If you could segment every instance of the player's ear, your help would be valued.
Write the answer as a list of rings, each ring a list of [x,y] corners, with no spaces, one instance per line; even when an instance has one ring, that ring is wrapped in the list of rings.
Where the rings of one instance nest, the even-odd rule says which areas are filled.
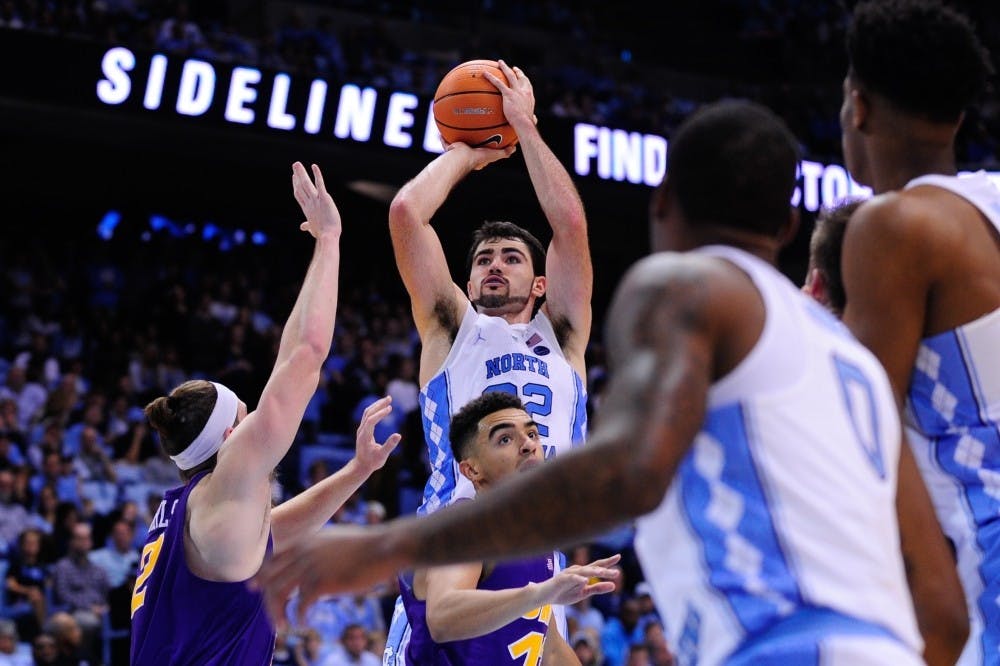
[[[808,271],[805,283],[802,288],[803,293],[812,298],[824,306],[828,306],[828,299],[826,283],[823,273],[818,268],[814,267]]]
[[[474,483],[481,475],[477,466],[472,459],[463,459],[459,464],[459,470],[461,474]]]
[[[545,276],[536,276],[533,281],[531,292],[532,295],[538,298],[545,294],[547,286],[547,280]]]

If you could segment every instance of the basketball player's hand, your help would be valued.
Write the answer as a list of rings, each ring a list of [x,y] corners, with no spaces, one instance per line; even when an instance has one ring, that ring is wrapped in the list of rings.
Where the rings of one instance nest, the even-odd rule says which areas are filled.
[[[387,396],[374,402],[365,409],[357,432],[355,458],[360,467],[368,474],[382,467],[389,456],[401,440],[401,434],[394,433],[387,438],[384,444],[379,444],[374,438],[374,427],[392,412],[391,397]]]
[[[249,582],[251,589],[259,589],[264,592],[268,613],[277,626],[285,625],[285,607],[292,594],[298,589],[298,621],[301,625],[309,607],[323,595],[368,591],[396,574],[402,563],[391,557],[383,556],[386,537],[382,528],[339,525],[326,528],[315,534],[302,539],[264,562],[259,571]]]
[[[508,81],[505,82],[488,71],[483,72],[484,77],[498,89],[502,96],[504,114],[509,124],[520,134],[524,129],[537,123],[537,118],[534,113],[535,107],[535,99],[531,82],[522,70],[518,67],[511,68],[504,60],[498,60],[498,65]]]
[[[617,564],[621,556],[617,554],[610,557],[597,560],[587,565],[573,565],[561,571],[540,585],[546,588],[544,594],[547,603],[558,605],[574,604],[587,597],[599,594],[605,594],[614,591],[621,572],[617,569],[609,568]]]
[[[341,216],[331,196],[326,190],[322,174],[318,166],[313,164],[312,169],[315,180],[315,185],[304,167],[300,162],[294,162],[293,167],[293,173],[292,177],[293,193],[306,219],[299,227],[304,231],[308,231],[313,237],[318,238],[325,235],[333,235],[338,236],[341,232]]]
[[[446,152],[454,152],[463,156],[467,160],[470,170],[480,170],[492,163],[511,156],[516,152],[516,146],[512,145],[504,148],[492,148],[486,147],[474,148],[463,142],[445,143],[442,138],[442,142]]]

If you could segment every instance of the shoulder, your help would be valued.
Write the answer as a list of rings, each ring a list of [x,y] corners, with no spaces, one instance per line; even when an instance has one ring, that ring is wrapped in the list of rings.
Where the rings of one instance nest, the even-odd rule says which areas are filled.
[[[845,233],[845,243],[861,241],[868,248],[879,251],[883,245],[915,250],[933,243],[943,230],[941,222],[944,212],[939,194],[945,192],[939,188],[921,187],[910,190],[879,195],[862,204],[851,217]]]
[[[666,323],[693,325],[705,322],[724,311],[724,307],[749,296],[757,290],[747,275],[733,264],[719,258],[693,253],[662,252],[651,255],[636,262],[626,273],[616,291],[615,297],[620,316],[635,319],[647,319],[660,309],[672,317],[683,317]]]

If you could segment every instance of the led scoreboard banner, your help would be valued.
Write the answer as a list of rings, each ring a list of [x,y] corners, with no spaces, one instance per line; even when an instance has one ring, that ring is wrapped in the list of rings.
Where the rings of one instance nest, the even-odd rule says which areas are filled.
[[[259,136],[278,137],[282,134],[352,146],[355,151],[364,149],[397,151],[401,154],[432,154],[442,151],[432,113],[430,99],[404,90],[387,89],[241,65],[137,50],[123,45],[102,45],[94,42],[0,28],[0,59],[9,64],[0,70],[0,102],[56,105],[65,110],[86,110],[132,118],[155,116],[159,122],[200,125],[221,132],[243,129]],[[648,187],[657,185],[664,175],[669,139],[658,135],[543,116],[546,138],[558,156],[578,177]],[[804,161],[800,164],[800,179],[792,203],[812,212],[850,196],[867,196],[871,192],[853,181],[841,165]]]

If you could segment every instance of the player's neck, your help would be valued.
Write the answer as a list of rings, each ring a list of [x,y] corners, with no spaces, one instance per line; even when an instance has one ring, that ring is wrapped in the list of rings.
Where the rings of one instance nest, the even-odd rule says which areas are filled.
[[[532,318],[532,307],[526,307],[518,311],[505,311],[502,309],[490,309],[479,307],[477,309],[480,314],[502,318],[509,324],[526,324],[530,322]]]
[[[908,182],[920,176],[932,174],[955,175],[957,171],[952,134],[944,128],[933,126],[891,135],[875,145],[870,153],[873,192],[877,194],[902,189]]]
[[[704,224],[697,235],[695,240],[696,246],[713,245],[725,245],[742,250],[763,260],[773,265],[777,265],[777,260],[781,247],[780,240],[766,235],[719,225]]]

